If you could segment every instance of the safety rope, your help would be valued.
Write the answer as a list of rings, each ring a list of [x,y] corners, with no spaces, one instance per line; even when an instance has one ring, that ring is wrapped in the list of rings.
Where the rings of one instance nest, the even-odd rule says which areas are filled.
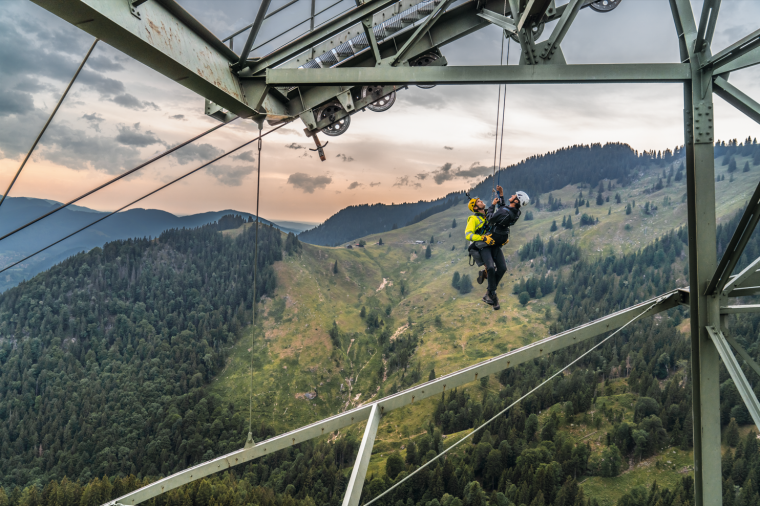
[[[25,165],[31,156],[38,143],[60,107],[68,93],[84,66],[94,49],[99,39],[96,38],[75,73],[53,110],[51,114],[36,138],[5,192],[0,199],[0,207],[2,205],[17,180]]]
[[[285,122],[280,125],[257,137],[231,150],[196,168],[169,182],[133,201],[108,214],[75,231],[60,239],[29,255],[20,260],[1,269],[0,273],[4,272],[13,267],[20,264],[33,257],[77,234],[83,231],[129,207],[180,181],[189,176],[236,152],[257,140],[270,134],[288,124],[289,123]]]
[[[501,135],[499,153],[499,167],[497,177],[497,186],[500,186],[500,175],[502,167],[502,155],[503,145],[504,129],[505,115],[506,93],[506,83],[504,86],[504,94],[502,106],[502,118]],[[509,65],[509,58],[511,43],[511,37],[508,41],[507,58],[507,65]]]
[[[257,165],[257,180],[256,203],[256,222],[255,227],[254,250],[253,287],[252,314],[251,339],[250,364],[250,381],[249,404],[249,431],[248,440],[252,442],[252,418],[253,380],[254,382],[253,373],[254,338],[256,305],[256,285],[258,265],[258,244],[259,222],[260,183],[262,142],[261,135],[262,124],[259,124],[258,152]]]
[[[572,366],[613,337],[629,325],[639,319],[663,300],[665,296],[658,298],[653,304],[605,338],[548,378],[501,411],[448,448],[443,451],[395,484],[384,492],[363,505],[369,506],[392,491],[406,481],[426,467],[440,458],[482,429],[497,419],[513,407]]]

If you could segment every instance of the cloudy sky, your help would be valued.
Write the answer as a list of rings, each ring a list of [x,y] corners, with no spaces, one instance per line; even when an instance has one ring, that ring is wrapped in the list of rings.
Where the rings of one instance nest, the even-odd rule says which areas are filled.
[[[441,86],[428,90],[413,88],[400,92],[393,108],[383,113],[366,112],[355,115],[347,134],[329,140],[326,163],[307,150],[314,145],[301,131],[303,126],[296,122],[264,139],[261,216],[272,219],[320,222],[347,205],[380,202],[388,203],[432,199],[468,187],[493,164],[497,86]],[[203,114],[203,99],[167,78],[100,42],[10,195],[64,201],[182,141],[217,124]],[[627,142],[637,149],[663,149],[683,143],[681,85],[604,85],[509,86],[502,165],[567,145],[597,142]],[[2,0],[0,19],[0,186],[3,191],[93,40],[89,35],[26,0]],[[609,15],[582,10],[562,46],[569,63],[677,62],[677,42],[667,0],[626,0]],[[255,152],[247,149],[142,202],[141,206],[183,214],[231,208],[251,212],[255,205]],[[239,120],[80,203],[99,210],[112,210],[254,136],[255,124]],[[179,2],[221,38],[250,22],[255,14],[258,1],[183,0]],[[713,45],[715,52],[755,30],[760,14],[759,0],[724,0]],[[491,65],[499,63],[500,30],[488,27],[442,49],[451,65]],[[721,139],[760,137],[760,127],[716,97],[716,135]],[[732,75],[731,82],[760,101],[760,68],[751,68]],[[278,28],[287,29],[300,14],[270,18],[259,39],[264,41]],[[349,6],[346,0],[322,16],[330,16]],[[517,64],[517,45],[513,43],[510,63]],[[286,0],[272,0],[271,10],[283,5]],[[317,0],[318,8],[332,4],[334,0]],[[694,12],[701,10],[701,1],[693,1]]]

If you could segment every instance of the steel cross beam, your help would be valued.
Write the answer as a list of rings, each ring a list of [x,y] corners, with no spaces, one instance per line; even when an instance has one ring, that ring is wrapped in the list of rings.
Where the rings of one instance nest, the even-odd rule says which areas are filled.
[[[718,16],[721,0],[705,0],[702,11],[696,40],[694,46],[695,53],[699,53],[703,51],[705,47],[711,44]]]
[[[760,285],[760,256],[739,273],[729,279],[722,291],[723,296],[727,296],[737,288],[744,288],[750,286],[756,286]]]
[[[760,184],[758,184],[725,251],[705,292],[705,295],[715,295],[723,290],[729,281],[734,269],[739,261],[744,250],[760,218]]]
[[[701,68],[708,68],[712,69],[724,66],[757,48],[760,47],[760,29],[759,29],[715,55],[707,59],[702,63]]]
[[[714,92],[719,96],[755,121],[760,123],[760,104],[737,88],[732,85],[725,79],[721,77],[717,77],[714,81]]]
[[[688,64],[677,64],[660,63],[656,64],[589,64],[538,66],[516,65],[492,66],[399,67],[391,68],[361,67],[322,69],[266,69],[266,83],[273,86],[338,85],[346,86],[366,83],[385,84],[503,84],[618,83],[682,83],[690,80],[692,71]]]
[[[738,362],[730,349],[729,344],[721,331],[711,326],[707,326],[707,331],[715,345],[725,366],[729,373],[757,428],[760,429],[760,403],[755,395],[751,385],[744,374]],[[718,378],[713,379],[717,382]]]
[[[374,409],[382,415],[394,410],[477,380],[483,377],[546,355],[621,327],[635,317],[647,317],[678,306],[685,301],[683,292],[675,290],[575,328],[538,341],[518,349],[468,367],[387,397],[258,443],[253,446],[238,450],[167,477],[108,502],[105,506],[138,504],[183,485],[305,441],[328,434],[333,431],[367,420]]]

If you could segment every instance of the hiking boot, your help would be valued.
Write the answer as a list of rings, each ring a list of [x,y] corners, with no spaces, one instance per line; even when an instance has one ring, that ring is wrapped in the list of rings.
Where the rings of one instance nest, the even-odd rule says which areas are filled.
[[[490,292],[490,297],[493,302],[493,309],[495,310],[499,310],[500,306],[498,298],[496,292]]]
[[[494,302],[490,296],[490,291],[489,293],[488,289],[482,300],[487,304],[489,305],[493,305],[494,303]]]
[[[478,284],[483,284],[484,281],[487,277],[487,271],[485,270],[481,270],[478,275],[477,280]]]

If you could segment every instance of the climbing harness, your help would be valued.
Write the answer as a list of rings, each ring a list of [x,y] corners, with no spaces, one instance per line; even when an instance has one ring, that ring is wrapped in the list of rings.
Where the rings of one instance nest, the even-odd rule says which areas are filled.
[[[35,140],[5,192],[0,199],[0,206],[1,206],[11,190],[42,136],[60,107],[67,94],[71,88],[84,66],[94,49],[99,39],[96,38],[81,63],[59,100],[45,124]]]
[[[258,266],[258,245],[259,223],[260,183],[260,175],[262,143],[262,124],[259,122],[259,134],[257,148],[258,148],[257,167],[256,215],[254,243],[253,289],[252,310],[251,342],[250,361],[250,381],[249,404],[249,431],[247,440],[245,444],[246,448],[255,444],[252,435],[252,417],[253,411],[252,407],[253,391],[253,365],[254,343],[256,304],[256,285]]]
[[[461,439],[450,446],[382,493],[363,505],[369,506],[377,501],[386,495],[426,467],[446,454],[485,427],[506,413],[510,409],[535,392],[568,369],[596,349],[616,335],[632,323],[639,319],[664,300],[666,296],[661,296],[654,303],[615,331],[548,378],[501,411],[472,431]]]

